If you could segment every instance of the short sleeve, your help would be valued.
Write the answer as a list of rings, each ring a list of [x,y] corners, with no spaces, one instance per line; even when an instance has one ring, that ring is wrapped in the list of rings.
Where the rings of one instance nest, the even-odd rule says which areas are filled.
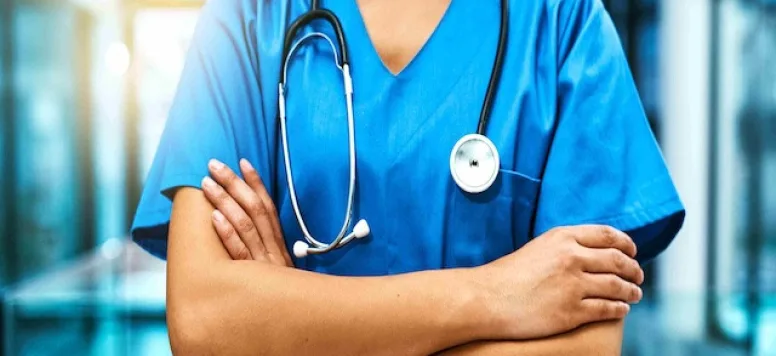
[[[201,11],[174,100],[138,206],[131,230],[133,240],[152,254],[161,258],[166,258],[167,234],[171,210],[171,197],[165,194],[178,187],[200,187],[202,178],[208,174],[207,163],[213,157],[235,168],[240,157],[256,162],[258,154],[240,147],[260,147],[252,141],[262,137],[259,122],[262,117],[255,50],[249,37],[253,24],[242,0],[208,1]],[[250,133],[238,137],[235,133]]]
[[[609,225],[629,233],[639,247],[638,259],[642,262],[649,261],[666,248],[680,229],[684,219],[684,209],[649,125],[616,31],[610,17],[599,0],[559,0],[558,77],[557,88],[558,92],[557,125],[545,168],[536,214],[535,231],[539,234],[554,227],[584,224],[600,224]]]

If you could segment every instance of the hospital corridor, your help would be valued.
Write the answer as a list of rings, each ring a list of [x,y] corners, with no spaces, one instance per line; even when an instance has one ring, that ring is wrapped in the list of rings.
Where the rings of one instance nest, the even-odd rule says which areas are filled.
[[[414,271],[438,264],[440,269],[487,263],[511,251],[502,251],[503,243],[449,241],[481,232],[509,236],[507,248],[523,246],[566,215],[611,207],[603,200],[575,210],[563,205],[588,196],[619,196],[638,200],[625,210],[662,202],[665,216],[685,218],[666,249],[644,265],[641,301],[631,306],[623,329],[622,356],[776,356],[776,0],[453,0],[428,42],[397,72],[368,41],[384,39],[364,25],[354,4],[378,4],[380,0],[314,0],[340,18],[346,37],[310,31],[298,43],[270,24],[288,23],[307,10],[308,0],[0,0],[0,356],[99,355],[172,355],[166,300],[167,234],[180,233],[182,224],[169,228],[171,187],[199,187],[201,179],[219,165],[201,165],[201,176],[189,177],[182,169],[198,158],[198,152],[223,161],[255,188],[266,185],[263,203],[277,205],[279,220],[272,232],[286,233],[287,260],[298,268],[350,276]],[[589,4],[589,24],[571,23],[581,38],[593,23],[613,26],[608,49],[623,52],[622,66],[612,71],[635,84],[633,101],[626,101],[629,87],[601,79],[589,85],[596,92],[565,100],[562,96],[575,91],[563,80],[598,73],[612,67],[575,67],[573,62],[561,69],[556,99],[542,101],[546,91],[528,58],[542,48],[563,48],[563,39],[531,47],[523,37],[548,35],[521,30],[520,22],[534,3]],[[524,131],[509,132],[507,115],[550,116],[586,99],[589,105],[567,115],[579,120],[593,108],[626,119],[643,112],[660,152],[649,136],[607,140],[638,125],[609,120],[594,136],[605,140],[594,147],[559,146],[570,135],[561,123],[550,150],[546,171],[553,172],[553,159],[566,159],[574,168],[553,177],[532,174],[525,158],[549,144]],[[662,180],[667,189],[622,187],[585,193],[586,168],[597,162],[622,162],[623,171],[604,163],[599,180],[639,178],[664,161],[671,179]],[[248,146],[260,153],[254,162],[261,177],[251,182],[235,153]],[[250,24],[228,23],[220,17],[238,6],[257,21]],[[407,128],[377,120],[411,119],[413,112],[430,118]],[[194,122],[183,130],[180,117],[223,114],[220,120]],[[265,114],[270,125],[219,124]],[[614,147],[610,158],[588,156],[596,147]],[[468,116],[435,120],[436,115],[456,109]],[[244,95],[254,95],[242,111],[230,107]],[[216,77],[246,72],[237,82],[219,82]],[[542,197],[559,188],[565,194],[547,204]],[[429,84],[414,87],[411,79],[427,73]],[[187,254],[169,244],[170,262]],[[405,229],[417,232],[417,240],[397,238]],[[578,42],[578,46],[603,46],[605,39]],[[373,158],[383,153],[395,155],[384,165]],[[536,23],[551,26],[559,11]],[[427,108],[404,107],[415,100],[429,103]],[[600,126],[576,124],[575,130],[587,132]],[[236,259],[228,242],[220,255]],[[570,45],[568,58],[585,58]],[[255,147],[275,147],[275,158]],[[678,199],[670,201],[659,194],[678,192]],[[407,217],[404,221],[384,224],[388,217]],[[373,10],[374,23],[382,25],[380,11]],[[504,148],[504,142],[516,140],[519,148]],[[473,29],[487,28],[487,35],[472,35]],[[496,20],[511,18],[508,30]],[[213,230],[225,241],[226,228]],[[392,142],[371,144],[384,135]],[[231,49],[242,56],[226,59]],[[218,135],[239,137],[234,143]],[[396,36],[409,40],[415,32]],[[447,97],[436,92],[452,88]],[[217,206],[232,221],[225,207]]]

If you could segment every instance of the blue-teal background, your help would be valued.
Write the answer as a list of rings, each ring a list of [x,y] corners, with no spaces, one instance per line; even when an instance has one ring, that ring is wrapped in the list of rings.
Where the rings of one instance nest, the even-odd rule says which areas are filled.
[[[0,0],[0,297],[0,355],[169,355],[164,316],[164,264],[127,242],[127,233],[140,190],[162,130],[202,0]],[[634,309],[626,324],[625,355],[776,355],[776,0],[604,0],[618,28],[646,109],[689,214],[683,230],[668,251],[647,268],[646,300]]]

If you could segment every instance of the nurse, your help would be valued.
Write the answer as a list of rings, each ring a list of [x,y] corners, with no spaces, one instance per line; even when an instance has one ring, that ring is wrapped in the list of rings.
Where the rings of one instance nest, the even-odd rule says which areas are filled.
[[[284,35],[291,22],[311,8],[305,0],[211,0],[204,6],[170,114],[132,227],[132,238],[146,250],[168,261],[167,317],[173,351],[183,354],[478,354],[618,354],[622,339],[622,319],[641,296],[641,266],[665,249],[680,228],[685,214],[648,124],[612,22],[599,0],[509,0],[507,41],[500,80],[493,100],[486,133],[500,154],[500,169],[493,185],[476,195],[460,189],[450,172],[450,150],[460,138],[475,131],[492,70],[500,31],[501,7],[498,1],[466,0],[330,0],[319,4],[338,16],[347,39],[354,92],[356,179],[352,221],[368,220],[371,234],[333,251],[292,259],[293,245],[304,236],[290,195],[278,122],[278,86]],[[328,42],[317,40],[301,45],[289,60],[286,99],[288,146],[298,204],[310,234],[327,243],[340,231],[348,202],[350,166],[345,88]],[[321,32],[335,38],[327,22],[315,21],[301,33]]]

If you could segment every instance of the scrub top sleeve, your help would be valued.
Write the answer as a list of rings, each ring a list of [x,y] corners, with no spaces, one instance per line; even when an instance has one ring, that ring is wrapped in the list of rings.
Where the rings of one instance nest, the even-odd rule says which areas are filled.
[[[200,187],[202,178],[208,175],[207,163],[212,158],[220,160],[237,172],[239,158],[249,158],[258,168],[262,162],[256,162],[258,154],[240,150],[241,145],[251,145],[247,138],[236,137],[235,132],[245,133],[244,137],[261,137],[257,123],[261,116],[260,94],[257,79],[255,48],[248,38],[254,22],[249,17],[242,0],[208,1],[201,11],[177,90],[161,139],[142,193],[131,231],[132,239],[152,254],[161,258],[166,258],[167,233],[171,210],[170,194],[175,187]]]
[[[680,229],[684,219],[684,210],[655,139],[651,131],[614,25],[599,0],[561,0],[558,5],[559,28],[558,49],[558,99],[556,131],[546,164],[536,213],[535,230],[537,235],[554,227],[584,224],[600,224],[612,226],[628,233],[635,241],[639,249],[638,260],[642,262],[650,260],[665,249]]]

